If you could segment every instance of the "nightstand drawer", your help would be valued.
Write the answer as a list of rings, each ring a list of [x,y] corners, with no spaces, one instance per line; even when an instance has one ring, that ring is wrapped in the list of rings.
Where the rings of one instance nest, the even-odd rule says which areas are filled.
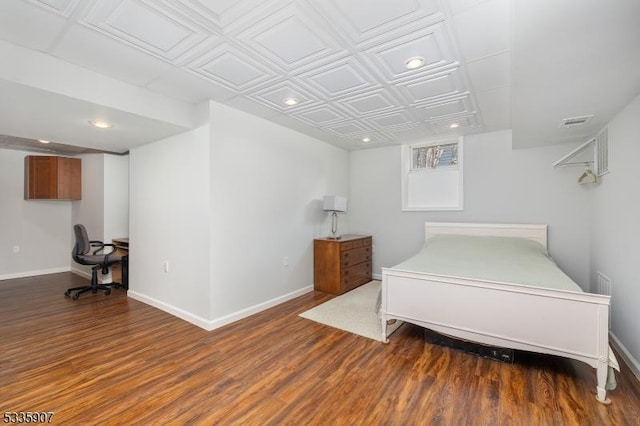
[[[368,247],[361,247],[346,251],[341,252],[341,263],[344,268],[361,263],[367,261],[371,261],[371,247],[367,246]]]
[[[340,250],[343,251],[351,250],[357,248],[367,246],[371,246],[371,237],[364,237],[366,238],[361,238],[356,240],[348,241],[347,241],[340,243]]]
[[[344,269],[343,272],[342,280],[344,291],[348,291],[359,286],[368,282],[372,280],[371,269],[371,262],[369,261]]]

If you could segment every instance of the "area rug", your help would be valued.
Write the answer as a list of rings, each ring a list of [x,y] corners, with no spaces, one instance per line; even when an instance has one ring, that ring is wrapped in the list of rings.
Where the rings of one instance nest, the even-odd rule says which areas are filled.
[[[375,280],[343,294],[300,314],[301,317],[355,334],[378,341],[382,341],[382,332],[381,321],[375,310],[376,301],[381,287],[381,281]],[[387,335],[393,333],[403,322],[398,321],[387,326]]]

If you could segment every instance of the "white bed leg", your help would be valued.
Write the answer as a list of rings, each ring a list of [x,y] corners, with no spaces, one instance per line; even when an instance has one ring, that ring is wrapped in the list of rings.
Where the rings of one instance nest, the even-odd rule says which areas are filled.
[[[385,316],[383,315],[380,316],[381,320],[382,336],[382,341],[383,343],[387,343],[389,342],[387,334],[387,321]]]
[[[598,363],[596,375],[597,373],[597,400],[602,403],[606,405],[611,404],[611,400],[606,397],[606,386],[608,370],[608,366],[607,362],[602,362],[602,361]]]

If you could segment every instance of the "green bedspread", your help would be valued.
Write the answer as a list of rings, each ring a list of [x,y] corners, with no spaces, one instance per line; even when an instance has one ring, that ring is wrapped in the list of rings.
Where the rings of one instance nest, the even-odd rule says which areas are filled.
[[[545,248],[535,241],[521,238],[450,235],[437,235],[428,239],[423,248],[418,254],[392,268],[392,269],[453,277],[493,281],[572,291],[582,292],[581,288],[558,267],[548,254]]]

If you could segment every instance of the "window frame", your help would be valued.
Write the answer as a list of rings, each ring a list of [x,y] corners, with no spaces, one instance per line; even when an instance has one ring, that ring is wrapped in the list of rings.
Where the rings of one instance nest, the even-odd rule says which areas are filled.
[[[421,142],[402,146],[401,160],[402,200],[402,211],[457,211],[464,210],[464,139],[462,136],[457,138],[448,138],[435,141]],[[443,173],[455,173],[457,195],[456,200],[453,204],[438,203],[430,204],[410,204],[410,197],[409,195],[411,182],[410,175],[421,174]],[[457,143],[457,164],[432,168],[427,167],[420,169],[413,169],[413,149],[418,148],[442,145],[447,145]]]

